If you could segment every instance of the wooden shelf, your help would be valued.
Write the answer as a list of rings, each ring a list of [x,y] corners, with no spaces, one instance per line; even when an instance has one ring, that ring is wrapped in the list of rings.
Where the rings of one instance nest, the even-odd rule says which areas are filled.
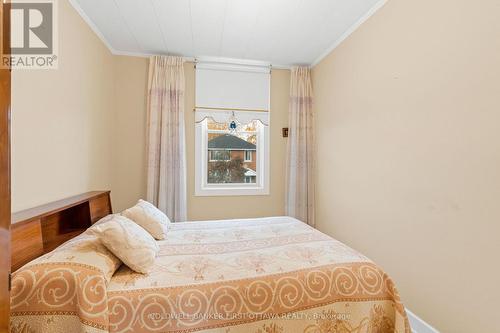
[[[76,231],[68,232],[63,234],[59,234],[52,238],[50,241],[44,242],[44,253],[49,252],[58,247],[58,246],[75,237],[82,233],[85,230],[74,230]]]

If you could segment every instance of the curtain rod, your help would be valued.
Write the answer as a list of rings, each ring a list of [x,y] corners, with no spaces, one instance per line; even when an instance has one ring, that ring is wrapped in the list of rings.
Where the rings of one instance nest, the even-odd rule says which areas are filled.
[[[219,111],[236,111],[255,112],[269,112],[269,110],[259,109],[248,109],[230,108],[222,108],[204,107],[196,107],[192,110],[195,111],[198,109],[206,110]]]

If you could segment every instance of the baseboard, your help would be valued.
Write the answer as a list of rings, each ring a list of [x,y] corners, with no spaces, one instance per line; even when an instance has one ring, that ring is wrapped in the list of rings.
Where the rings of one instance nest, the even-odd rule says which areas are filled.
[[[407,308],[406,310],[409,320],[412,332],[413,333],[441,333],[436,329],[434,328],[416,315],[409,310]]]

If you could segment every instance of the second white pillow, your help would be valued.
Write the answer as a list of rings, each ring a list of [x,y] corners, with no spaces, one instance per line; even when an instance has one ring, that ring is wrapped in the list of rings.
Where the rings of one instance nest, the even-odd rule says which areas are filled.
[[[168,229],[170,222],[169,218],[161,211],[152,204],[148,202],[141,199],[136,205],[122,212],[122,215],[126,217],[135,222],[142,227],[147,231],[156,239],[160,240],[165,239]]]

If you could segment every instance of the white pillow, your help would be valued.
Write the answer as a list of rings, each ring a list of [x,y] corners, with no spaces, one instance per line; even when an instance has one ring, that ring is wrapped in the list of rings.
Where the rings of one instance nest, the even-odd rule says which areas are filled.
[[[109,251],[110,251],[124,263],[133,270],[140,273],[148,273],[153,266],[159,247],[157,243],[150,234],[138,225],[124,216],[116,215],[110,220],[104,223],[90,227]]]
[[[122,212],[122,215],[128,218],[133,221],[139,225],[147,231],[156,239],[160,240],[165,239],[168,229],[170,222],[169,218],[161,211],[152,204],[148,202],[140,199],[136,205]]]

